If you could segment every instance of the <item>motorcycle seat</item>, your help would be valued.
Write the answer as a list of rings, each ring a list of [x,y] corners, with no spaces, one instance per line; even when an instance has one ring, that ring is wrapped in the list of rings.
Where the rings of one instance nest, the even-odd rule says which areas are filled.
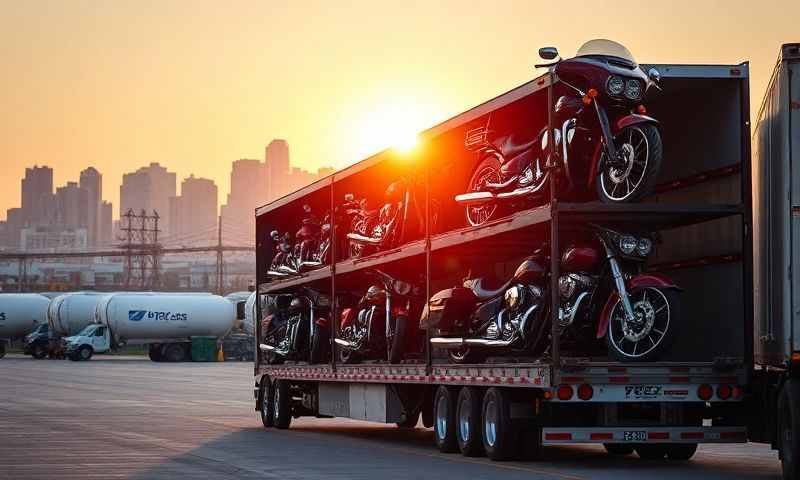
[[[489,289],[484,287],[482,278],[464,280],[463,284],[464,288],[470,289],[477,298],[478,301],[483,301],[495,298],[501,295],[506,291],[513,281],[513,277],[496,289]]]
[[[509,136],[502,137],[494,141],[494,145],[502,154],[507,159],[515,156],[523,152],[531,149],[537,141],[536,137],[532,141],[525,142],[517,136],[513,135],[507,135]]]

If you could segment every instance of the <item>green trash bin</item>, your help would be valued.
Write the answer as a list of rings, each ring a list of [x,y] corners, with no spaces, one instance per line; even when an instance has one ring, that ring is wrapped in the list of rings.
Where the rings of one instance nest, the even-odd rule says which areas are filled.
[[[201,336],[191,337],[191,357],[193,362],[212,362],[216,361],[217,353],[217,337]]]

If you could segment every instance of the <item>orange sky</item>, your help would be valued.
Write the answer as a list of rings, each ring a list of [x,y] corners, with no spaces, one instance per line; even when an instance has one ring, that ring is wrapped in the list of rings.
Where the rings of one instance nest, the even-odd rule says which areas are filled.
[[[80,170],[92,164],[104,174],[104,198],[113,201],[116,217],[121,175],[156,160],[170,167],[181,180],[191,173],[216,180],[222,203],[227,195],[231,160],[244,157],[263,158],[263,147],[274,137],[288,139],[293,163],[311,169],[330,164],[340,168],[384,147],[406,129],[421,130],[532,78],[538,46],[555,45],[568,57],[587,39],[604,36],[625,44],[641,62],[734,63],[750,59],[753,111],[757,109],[781,42],[800,41],[799,1],[672,1],[634,2],[612,1],[572,2],[366,1],[362,2],[180,1],[0,0],[0,179],[0,218],[5,218],[5,209],[19,205],[20,180],[26,166],[43,163],[55,168],[56,186],[77,178]],[[556,13],[565,4],[569,12]]]

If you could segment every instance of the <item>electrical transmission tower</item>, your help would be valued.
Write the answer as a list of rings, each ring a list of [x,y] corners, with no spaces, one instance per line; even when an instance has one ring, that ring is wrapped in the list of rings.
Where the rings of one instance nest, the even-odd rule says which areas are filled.
[[[160,274],[160,263],[161,247],[158,241],[159,227],[158,228],[159,216],[156,210],[150,216],[143,208],[138,216],[133,210],[129,209],[121,218],[121,235],[119,240],[123,242],[122,249],[126,252],[124,265],[125,289],[158,289],[161,283]]]

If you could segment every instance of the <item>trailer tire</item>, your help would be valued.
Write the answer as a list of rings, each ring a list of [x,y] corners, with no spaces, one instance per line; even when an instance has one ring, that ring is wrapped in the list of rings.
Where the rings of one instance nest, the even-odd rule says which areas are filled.
[[[800,473],[800,466],[798,462],[800,458],[800,444],[797,440],[800,433],[800,414],[798,410],[800,399],[800,383],[793,379],[789,379],[785,383],[779,396],[778,405],[779,416],[777,434],[776,434],[780,458],[782,463],[783,479],[796,479]]]
[[[463,387],[460,391],[458,397],[456,413],[456,426],[457,440],[459,449],[464,456],[471,457],[482,456],[484,452],[481,433],[482,429],[481,417],[482,397],[480,390],[474,387]]]
[[[608,454],[615,455],[629,455],[634,452],[634,448],[631,444],[617,443],[604,443],[603,445]]]
[[[37,344],[33,347],[32,356],[33,358],[38,359],[44,359],[47,355],[47,351],[41,344]]]
[[[272,387],[273,401],[273,425],[279,429],[289,429],[291,421],[291,399],[289,391],[289,383],[285,380],[275,380]]]
[[[264,428],[270,428],[274,426],[273,400],[273,396],[270,379],[264,376],[261,381],[259,397],[260,405],[260,415]]]
[[[666,446],[666,455],[669,460],[676,461],[687,461],[691,459],[697,451],[698,445],[697,443],[675,443]]]
[[[182,344],[177,343],[173,343],[168,345],[164,348],[163,355],[163,359],[168,362],[172,362],[172,363],[184,361],[187,356],[186,350]]]
[[[492,460],[496,461],[511,460],[515,451],[517,433],[510,419],[510,401],[508,392],[493,386],[485,392],[482,404],[482,441],[486,455]]]
[[[637,454],[641,459],[648,460],[663,460],[667,452],[667,446],[663,444],[640,444],[635,447]]]
[[[456,411],[454,390],[448,387],[442,385],[437,388],[434,398],[434,435],[438,449],[443,453],[454,453],[458,451],[458,445],[456,435]]]

